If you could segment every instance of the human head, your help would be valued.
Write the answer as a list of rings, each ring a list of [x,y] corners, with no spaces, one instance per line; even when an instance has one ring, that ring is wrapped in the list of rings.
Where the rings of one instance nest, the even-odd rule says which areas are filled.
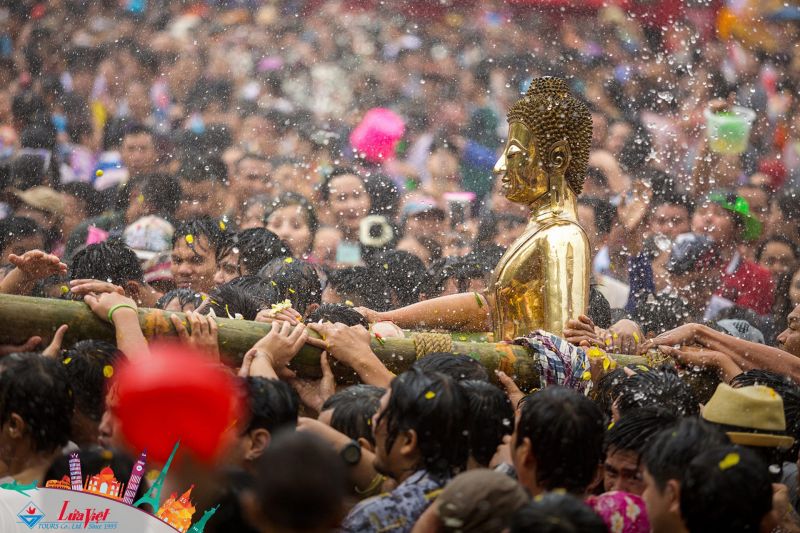
[[[329,271],[327,283],[323,291],[322,299],[323,303],[342,303],[354,306],[373,306],[379,311],[384,310],[382,304],[382,289],[375,281],[380,274],[366,267],[349,267]],[[382,305],[376,305],[377,301]]]
[[[184,312],[196,310],[202,302],[201,295],[193,290],[186,288],[179,288],[166,292],[156,303],[156,308],[169,311]]]
[[[507,531],[511,518],[515,512],[529,502],[529,497],[518,483],[506,474],[485,468],[470,470],[460,474],[450,481],[432,505],[440,526],[437,531],[473,533],[495,531]]]
[[[691,227],[693,232],[705,235],[724,247],[729,248],[743,241],[757,238],[761,230],[761,225],[750,213],[746,200],[729,191],[721,191],[709,194],[695,210],[692,218]]]
[[[334,267],[337,262],[337,252],[339,245],[343,238],[343,232],[336,227],[330,226],[321,226],[316,232],[312,247],[312,255],[319,263],[328,267]]]
[[[778,335],[777,340],[780,348],[793,355],[800,357],[800,304],[798,304],[788,316],[787,326],[785,330]]]
[[[224,318],[235,318],[239,315],[246,320],[254,320],[259,311],[269,307],[279,301],[278,292],[274,286],[258,276],[248,275],[235,278],[228,282],[215,287],[209,294],[209,310],[213,310],[216,316]]]
[[[413,254],[400,250],[389,250],[372,257],[371,264],[378,271],[383,271],[384,301],[389,308],[397,308],[419,302],[420,287],[426,275],[425,267],[422,261]]]
[[[639,409],[635,409],[627,413],[606,432],[604,443],[605,460],[604,465],[604,488],[606,492],[615,491],[621,491],[641,495],[645,487],[643,479],[641,464],[641,457],[647,448],[651,439],[659,432],[677,421],[677,417],[671,412],[655,407],[646,407]]]
[[[337,530],[345,514],[344,500],[346,495],[347,473],[345,464],[328,443],[307,432],[291,432],[278,435],[259,461],[255,469],[255,486],[252,496],[246,499],[246,507],[250,508],[250,515],[263,531],[299,532],[320,533]]]
[[[274,259],[285,257],[290,254],[290,246],[268,229],[259,227],[249,229],[236,233],[226,240],[225,245],[217,249],[216,257],[217,269],[214,278],[214,283],[219,284],[227,282],[238,276],[245,275],[257,275],[261,269]]]
[[[290,192],[283,194],[270,205],[265,212],[263,217],[267,229],[273,231],[276,235],[290,246],[292,256],[300,258],[310,253],[317,227],[317,218],[313,207],[305,197]]]
[[[118,209],[125,212],[125,221],[129,224],[144,216],[155,215],[168,220],[172,220],[182,197],[181,187],[177,179],[171,175],[159,173],[150,173],[137,176],[123,186],[118,197]]]
[[[587,169],[592,131],[591,116],[586,105],[572,96],[565,81],[557,78],[544,77],[533,80],[524,98],[515,103],[508,112],[509,131],[508,140],[503,153],[494,168],[495,175],[506,184],[505,194],[509,200],[520,203],[530,204],[564,179],[574,194],[580,194]],[[559,181],[551,183],[551,176]]]
[[[123,135],[120,147],[120,155],[123,165],[128,171],[131,177],[155,171],[155,166],[157,162],[157,154],[153,134],[147,127],[140,125],[133,125],[126,129]]]
[[[460,382],[467,395],[469,406],[469,421],[470,467],[488,467],[504,437],[512,433],[514,422],[514,409],[506,394],[494,385],[482,380],[465,380]]]
[[[256,377],[248,377],[241,381],[249,410],[247,411],[248,417],[240,427],[238,437],[227,459],[228,463],[251,470],[255,467],[255,463],[270,445],[276,434],[282,431],[294,431],[297,425],[299,406],[299,401],[296,394],[289,385],[282,381]]]
[[[371,201],[363,179],[356,170],[344,168],[336,168],[324,180],[320,186],[319,191],[320,198],[330,211],[334,219],[346,238],[353,241],[358,240],[358,234],[360,226],[360,220],[367,215],[371,207]]]
[[[231,176],[230,185],[230,191],[238,204],[242,204],[247,198],[259,194],[264,194],[270,197],[275,197],[275,188],[270,176],[272,169],[272,165],[267,157],[261,155],[248,153],[244,155],[236,162],[235,171]]]
[[[591,507],[574,495],[559,493],[548,493],[539,496],[532,502],[520,508],[511,518],[510,533],[525,533],[533,531],[544,533],[607,533],[608,529],[602,518],[593,511]]]
[[[787,238],[782,236],[772,236],[761,243],[757,249],[756,254],[756,260],[759,265],[769,270],[772,275],[773,279],[777,281],[782,275],[795,271],[799,263],[800,257],[800,249],[797,245]]]
[[[699,309],[705,309],[706,304],[719,285],[721,272],[719,265],[719,245],[706,236],[695,233],[685,233],[677,236],[673,244],[665,269],[669,276],[669,285],[676,291],[678,296],[683,297],[690,305]]]
[[[380,401],[385,392],[383,388],[365,384],[358,384],[346,388],[335,393],[324,402],[321,408],[319,419],[338,431],[359,442],[362,447],[371,451],[375,445],[372,425],[372,421],[380,406]]]
[[[349,326],[361,325],[369,329],[369,323],[363,315],[351,307],[346,305],[339,304],[323,303],[315,310],[308,315],[307,320],[309,323],[323,321],[323,322],[342,323]]]
[[[448,352],[434,352],[426,355],[415,362],[412,366],[424,372],[438,372],[449,376],[457,381],[474,380],[488,382],[489,378],[485,367],[468,355],[462,354],[456,354]]]
[[[264,218],[264,214],[271,205],[274,199],[265,195],[257,195],[248,198],[243,204],[241,211],[241,215],[238,220],[238,229],[243,230],[258,227],[265,227]]]
[[[583,495],[596,476],[602,457],[602,445],[604,430],[603,416],[600,410],[591,400],[572,390],[561,387],[549,387],[531,394],[522,405],[512,437],[512,457],[520,482],[534,495],[560,488],[576,495]]]
[[[693,417],[682,418],[674,427],[665,429],[653,437],[642,457],[645,490],[642,495],[646,503],[653,533],[668,533],[684,531],[685,527],[681,516],[680,507],[681,486],[688,466],[694,458],[707,449],[729,443],[728,439],[720,430],[700,419]]]
[[[614,404],[615,418],[625,417],[630,410],[647,407],[660,407],[679,417],[695,415],[699,412],[699,405],[689,385],[682,381],[673,369],[667,367],[659,369],[653,369],[645,371],[639,371],[622,382],[619,388],[619,393]]]
[[[188,288],[200,292],[209,292],[214,285],[214,276],[216,272],[216,252],[224,245],[225,235],[215,220],[209,217],[202,217],[179,223],[175,229],[172,241],[172,254],[171,271],[177,288]]]
[[[613,226],[615,218],[615,209],[607,200],[584,196],[578,199],[578,220],[586,233],[594,254],[605,244],[608,236]]]
[[[70,264],[69,278],[73,280],[80,279],[93,279],[110,282],[123,288],[126,295],[144,306],[151,307],[155,304],[157,297],[144,281],[144,273],[135,252],[118,239],[111,239],[100,243],[89,245],[75,253]]]
[[[772,497],[773,491],[767,467],[759,457],[748,449],[727,445],[705,451],[694,458],[686,470],[680,489],[680,511],[687,529],[691,533],[714,531],[759,531],[762,520],[772,508]]]
[[[24,463],[37,454],[50,455],[67,444],[70,434],[70,423],[73,413],[73,398],[70,385],[62,363],[54,358],[47,357],[39,353],[16,353],[0,358],[0,456],[8,469],[12,462]],[[16,472],[6,472],[12,476]]]
[[[277,290],[279,301],[290,300],[293,308],[306,317],[322,304],[322,285],[316,269],[312,264],[301,260],[295,260],[291,258],[276,258],[271,261],[260,270],[258,275],[270,283]]]
[[[664,194],[654,199],[648,220],[650,229],[653,234],[658,234],[663,235],[674,241],[679,235],[690,231],[690,221],[691,211],[690,204],[682,197],[676,194]]]
[[[399,481],[416,470],[424,469],[435,478],[446,479],[465,467],[468,455],[467,420],[468,401],[464,392],[455,380],[441,373],[429,373],[413,368],[393,380],[389,389],[382,398],[380,408],[373,422],[376,446],[375,469]]]
[[[227,180],[227,170],[223,161],[215,156],[206,156],[202,158],[192,157],[182,163],[178,176],[182,192],[181,200],[175,215],[178,220],[188,220],[196,217],[207,216],[218,218],[222,216],[225,210],[224,193],[224,184]]]
[[[45,250],[46,242],[45,232],[41,229],[36,222],[29,218],[13,216],[0,220],[0,263],[5,264],[9,262],[8,256],[12,254],[20,255],[30,250],[36,249]]]
[[[96,444],[99,424],[106,407],[105,402],[109,381],[113,377],[116,364],[124,359],[124,355],[112,344],[101,340],[88,339],[79,341],[60,354],[58,359],[62,364],[73,392],[75,411],[72,420],[71,440],[82,447]]]

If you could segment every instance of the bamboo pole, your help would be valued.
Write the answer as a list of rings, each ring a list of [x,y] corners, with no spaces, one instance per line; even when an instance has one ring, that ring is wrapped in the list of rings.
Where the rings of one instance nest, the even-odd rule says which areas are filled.
[[[81,339],[97,339],[115,342],[114,327],[99,318],[82,302],[39,298],[0,294],[0,344],[21,344],[34,335],[50,338],[60,325],[67,324],[69,328],[64,341],[66,347]],[[480,342],[472,340],[486,334],[454,333],[452,347],[454,353],[470,355],[484,365],[492,377],[495,370],[502,370],[514,378],[524,391],[538,385],[538,369],[525,347],[503,343]],[[238,365],[246,351],[271,330],[269,324],[249,321],[217,318],[220,350],[228,364]],[[380,341],[373,338],[371,347],[386,367],[396,374],[407,370],[417,358],[414,338],[391,338]],[[175,337],[176,333],[168,315],[175,314],[184,320],[184,314],[153,309],[138,309],[139,323],[147,340]],[[292,362],[292,367],[300,377],[315,378],[320,376],[319,362],[320,350],[306,344]],[[335,372],[341,381],[348,382],[354,379],[354,373],[342,365],[336,365]],[[613,356],[622,365],[645,362],[644,357],[621,355]]]

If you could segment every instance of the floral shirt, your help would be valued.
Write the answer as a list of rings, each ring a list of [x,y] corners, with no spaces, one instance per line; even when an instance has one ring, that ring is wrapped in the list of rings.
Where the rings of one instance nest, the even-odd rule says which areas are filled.
[[[342,532],[362,532],[369,531],[374,533],[389,532],[395,533],[411,531],[414,524],[422,514],[438,495],[448,480],[434,477],[424,470],[418,470],[391,492],[362,501],[352,509],[346,518],[341,529]]]

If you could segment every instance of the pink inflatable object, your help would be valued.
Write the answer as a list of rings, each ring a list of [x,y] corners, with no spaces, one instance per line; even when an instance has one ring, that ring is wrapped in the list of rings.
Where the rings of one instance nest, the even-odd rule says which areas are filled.
[[[352,132],[349,139],[352,147],[357,153],[368,161],[374,163],[391,160],[395,158],[395,148],[397,143],[402,137],[405,131],[405,123],[399,115],[389,109],[381,108],[373,108],[367,112],[359,124]]]

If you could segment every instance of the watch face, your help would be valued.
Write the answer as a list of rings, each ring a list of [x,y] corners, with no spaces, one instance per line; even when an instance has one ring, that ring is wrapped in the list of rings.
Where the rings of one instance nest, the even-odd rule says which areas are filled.
[[[344,461],[349,464],[353,464],[357,463],[360,459],[361,455],[361,450],[359,444],[351,443],[341,450],[341,455]]]

